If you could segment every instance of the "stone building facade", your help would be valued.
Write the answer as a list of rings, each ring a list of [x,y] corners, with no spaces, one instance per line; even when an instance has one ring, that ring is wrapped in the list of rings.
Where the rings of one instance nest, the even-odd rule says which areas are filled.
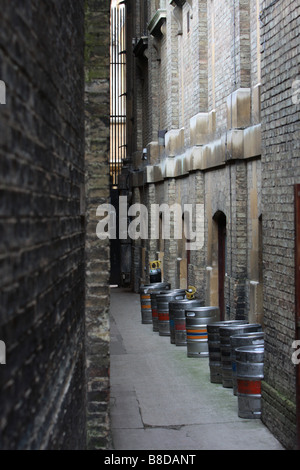
[[[174,288],[194,285],[207,305],[220,305],[221,319],[245,319],[262,324],[266,334],[266,372],[263,397],[263,420],[287,447],[295,449],[297,437],[295,367],[291,360],[292,342],[296,337],[295,321],[294,230],[294,204],[293,187],[299,171],[299,145],[296,140],[299,122],[299,106],[292,103],[292,84],[298,73],[296,37],[299,32],[299,7],[289,0],[276,1],[242,0],[225,1],[209,0],[165,0],[127,2],[128,25],[127,77],[128,155],[131,160],[132,202],[146,205],[150,214],[148,236],[132,242],[132,285],[136,292],[141,282],[149,282],[149,261],[161,259],[164,279]],[[171,236],[163,238],[164,216],[154,219],[150,212],[152,206],[177,204],[181,209],[181,239],[176,239],[172,230],[178,227],[178,219],[171,214]],[[197,229],[197,249],[186,249],[186,244]],[[189,203],[193,212],[188,216],[183,210]]]

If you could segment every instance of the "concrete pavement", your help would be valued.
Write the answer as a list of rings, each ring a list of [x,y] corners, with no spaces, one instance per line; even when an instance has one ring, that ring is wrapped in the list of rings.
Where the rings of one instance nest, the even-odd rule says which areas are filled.
[[[170,343],[170,337],[164,337],[153,331],[152,325],[141,324],[140,297],[129,290],[120,288],[111,288],[111,419],[114,450],[284,450],[281,445],[259,419],[249,420],[239,418],[237,412],[237,397],[233,395],[232,389],[223,388],[222,384],[211,384],[209,377],[208,358],[188,358],[186,347],[179,347]]]

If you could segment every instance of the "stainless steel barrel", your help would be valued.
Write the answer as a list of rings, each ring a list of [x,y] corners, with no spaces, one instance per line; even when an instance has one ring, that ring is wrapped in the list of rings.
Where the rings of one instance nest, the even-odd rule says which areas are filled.
[[[185,310],[186,322],[187,350],[187,357],[208,357],[208,346],[207,325],[214,322],[219,321],[220,316],[220,312],[218,307],[212,306],[202,306],[194,308],[190,308],[190,306]]]
[[[150,269],[150,283],[152,284],[156,283],[160,283],[161,281],[161,269],[159,268],[153,268],[155,269]]]
[[[262,331],[262,326],[258,323],[250,323],[252,324],[238,325],[228,325],[223,327],[221,326],[219,331],[220,337],[221,360],[222,370],[222,383],[224,388],[233,388],[232,366],[231,359],[231,350],[230,337],[235,334],[241,333]]]
[[[145,324],[151,324],[152,322],[152,313],[151,300],[150,293],[155,289],[165,290],[169,290],[171,286],[170,285],[170,284],[165,282],[163,283],[156,283],[144,285],[140,287],[140,293],[141,311],[142,323]]]
[[[238,417],[249,419],[261,418],[261,381],[264,377],[263,366],[264,368],[264,347],[261,345],[248,345],[236,349],[237,382],[238,389],[237,393],[238,401]]]
[[[199,299],[185,299],[181,300],[172,301],[169,303],[170,333],[170,340],[171,344],[176,344],[176,346],[186,346],[187,342],[186,335],[186,325],[185,308],[191,308],[201,306],[203,305],[203,301]]]
[[[157,301],[157,295],[166,292],[167,289],[152,289],[150,293],[151,304],[152,316],[153,331],[156,332],[158,332],[158,320]]]
[[[185,298],[186,294],[184,289],[175,289],[169,291],[163,292],[156,296],[157,305],[158,323],[158,330],[160,336],[170,336],[169,308],[169,302],[176,300],[181,300]]]
[[[264,334],[263,330],[258,332],[253,332],[241,334],[235,334],[230,337],[231,349],[231,356],[232,372],[233,390],[233,394],[237,396],[237,388],[236,365],[236,349],[243,346],[252,345],[264,345]]]
[[[219,330],[221,326],[236,324],[245,324],[249,323],[245,320],[229,320],[225,321],[220,321],[207,324],[208,342],[209,357],[210,379],[211,383],[217,383],[222,384],[222,379],[221,356],[220,341]]]

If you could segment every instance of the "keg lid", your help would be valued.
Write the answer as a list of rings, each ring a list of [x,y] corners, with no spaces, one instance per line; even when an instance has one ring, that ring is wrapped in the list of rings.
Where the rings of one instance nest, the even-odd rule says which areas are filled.
[[[164,282],[157,282],[159,283],[154,283],[143,285],[140,286],[140,292],[149,291],[147,290],[161,289],[169,291],[171,287],[170,283]]]
[[[185,298],[185,290],[183,289],[176,289],[174,290],[168,290],[161,292],[156,298],[158,303],[159,302],[167,302],[169,303],[174,300],[180,300]]]
[[[159,289],[152,289],[150,292],[150,296],[153,297],[151,296],[156,296],[162,294],[166,292],[166,291],[164,288],[163,290],[158,288]]]
[[[211,326],[217,326],[221,327],[229,325],[230,326],[236,324],[248,324],[248,321],[246,320],[226,320],[224,321],[219,321],[211,323],[210,327]]]
[[[199,299],[193,299],[183,298],[185,299],[180,299],[171,301],[170,304],[174,306],[184,304],[182,305],[186,304],[190,306],[194,305],[197,306],[201,304],[203,302]]]
[[[253,345],[241,346],[235,350],[241,353],[255,353],[259,354],[264,352],[264,347],[261,343],[261,345]]]
[[[243,323],[239,324],[225,325],[220,327],[220,334],[223,334],[227,336],[231,335],[233,331],[240,329],[244,329],[245,331],[253,329],[255,332],[255,329],[261,328],[261,325],[257,323],[253,323],[249,324],[249,323],[244,324]]]
[[[257,331],[255,332],[246,332],[232,335],[231,338],[236,339],[243,339],[252,338],[263,339],[264,337],[264,332],[262,331]]]
[[[185,294],[185,289],[169,289],[171,290],[167,290],[163,292],[162,291],[162,295],[171,296],[178,294]]]
[[[213,306],[195,306],[193,309],[189,308],[185,309],[185,311],[191,313],[202,312],[219,311],[219,307]],[[217,323],[216,321],[215,323]]]

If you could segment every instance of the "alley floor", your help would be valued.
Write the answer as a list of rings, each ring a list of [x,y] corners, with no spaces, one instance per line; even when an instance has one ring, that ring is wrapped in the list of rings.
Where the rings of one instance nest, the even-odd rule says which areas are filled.
[[[132,293],[129,289],[111,288],[111,416],[113,445],[115,450],[284,450],[281,445],[259,419],[250,420],[238,418],[237,397],[233,395],[232,389],[225,388],[220,384],[212,384],[210,380],[208,358],[188,358],[186,346],[180,347],[170,343],[170,337],[159,336],[153,329],[151,324],[141,324],[140,298],[138,294]]]

